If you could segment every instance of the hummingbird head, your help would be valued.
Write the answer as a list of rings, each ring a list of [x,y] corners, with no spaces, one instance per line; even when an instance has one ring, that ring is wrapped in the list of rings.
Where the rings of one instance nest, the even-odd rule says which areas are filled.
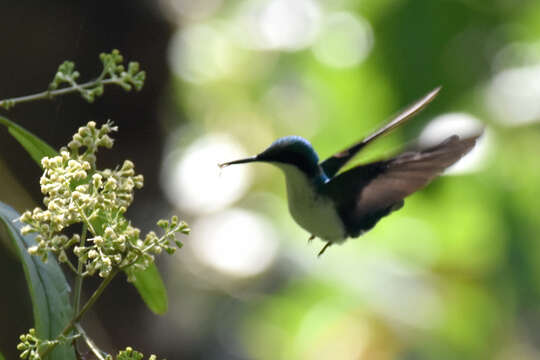
[[[264,162],[290,165],[294,166],[304,173],[309,176],[315,176],[320,173],[319,160],[318,156],[310,143],[304,138],[297,136],[289,136],[280,138],[275,141],[265,150],[259,154],[252,157],[223,163],[218,165],[221,167],[237,164],[253,162]]]

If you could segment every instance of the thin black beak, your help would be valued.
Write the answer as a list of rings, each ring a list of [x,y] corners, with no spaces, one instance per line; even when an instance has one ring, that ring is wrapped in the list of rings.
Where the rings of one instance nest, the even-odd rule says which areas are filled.
[[[221,168],[225,167],[230,165],[247,163],[252,162],[259,161],[258,156],[254,156],[250,157],[233,161],[222,163],[217,165]]]

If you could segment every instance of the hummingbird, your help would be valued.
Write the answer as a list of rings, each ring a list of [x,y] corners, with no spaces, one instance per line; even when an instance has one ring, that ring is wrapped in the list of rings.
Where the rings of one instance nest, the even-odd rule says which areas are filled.
[[[424,149],[403,152],[390,158],[356,166],[343,172],[338,171],[367,145],[404,123],[422,110],[437,96],[442,87],[438,87],[410,105],[382,127],[360,141],[320,162],[317,153],[307,140],[299,136],[288,136],[277,139],[268,148],[257,155],[243,159],[220,163],[219,167],[256,162],[268,163],[277,166],[285,175],[289,212],[297,223],[311,234],[308,241],[318,238],[326,242],[317,256],[321,256],[330,245],[343,243],[349,238],[356,238],[373,228],[380,219],[401,208],[404,204],[404,198],[424,187],[473,148],[480,134],[462,138],[456,135],[451,135],[437,145]]]

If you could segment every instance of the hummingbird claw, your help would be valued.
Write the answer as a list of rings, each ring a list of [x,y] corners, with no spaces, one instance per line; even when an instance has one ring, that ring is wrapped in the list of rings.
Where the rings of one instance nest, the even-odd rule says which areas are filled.
[[[327,242],[318,254],[317,256],[320,257],[331,244],[332,246],[332,242]]]
[[[312,234],[308,239],[308,244],[311,243],[312,240],[315,239],[316,236]]]

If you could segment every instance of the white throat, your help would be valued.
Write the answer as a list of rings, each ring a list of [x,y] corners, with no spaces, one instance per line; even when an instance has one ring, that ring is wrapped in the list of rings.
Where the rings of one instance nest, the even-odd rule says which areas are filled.
[[[281,169],[285,175],[289,210],[294,220],[303,228],[313,235],[327,241],[336,242],[343,242],[346,238],[346,232],[343,223],[339,217],[333,202],[330,198],[317,193],[306,175],[296,167],[292,165],[280,163],[272,163]]]

